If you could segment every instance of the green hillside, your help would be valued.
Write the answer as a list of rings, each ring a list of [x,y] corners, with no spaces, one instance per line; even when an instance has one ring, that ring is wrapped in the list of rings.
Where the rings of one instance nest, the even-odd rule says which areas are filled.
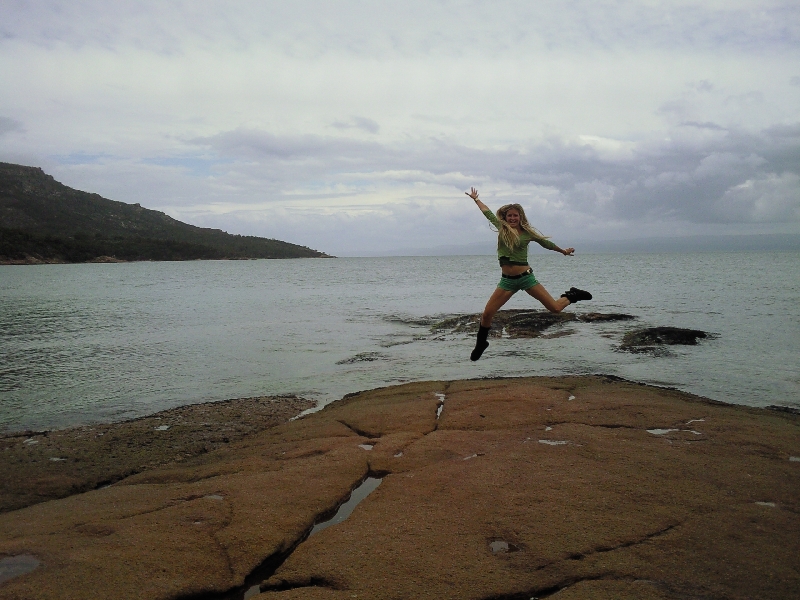
[[[167,260],[329,257],[324,253],[305,247],[277,240],[250,236],[232,235],[217,229],[201,228],[178,221],[161,212],[104,198],[99,195],[80,191],[64,186],[38,168],[0,162],[0,263],[65,262],[85,262],[97,260]]]

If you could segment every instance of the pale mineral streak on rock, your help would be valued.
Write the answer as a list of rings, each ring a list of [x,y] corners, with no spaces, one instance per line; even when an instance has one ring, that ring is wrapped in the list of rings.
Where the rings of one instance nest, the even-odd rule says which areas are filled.
[[[0,556],[33,555],[42,565],[0,585],[0,599],[34,598],[201,599],[236,588],[236,595],[212,597],[241,598],[247,589],[261,600],[313,599],[490,598],[789,598],[800,589],[800,485],[795,464],[785,459],[798,453],[799,415],[711,403],[688,394],[601,377],[566,377],[416,383],[355,394],[302,419],[261,432],[189,460],[137,474],[107,488],[0,515]],[[357,487],[369,478],[381,479],[380,486],[356,505],[348,518],[307,537],[313,526],[331,517]],[[656,425],[679,429],[703,413],[703,443],[687,443],[695,434],[675,431],[672,445],[646,431]],[[542,429],[557,425],[558,446],[523,442],[540,440]],[[446,394],[446,409],[437,421],[438,394]],[[357,446],[374,442],[370,453]]]

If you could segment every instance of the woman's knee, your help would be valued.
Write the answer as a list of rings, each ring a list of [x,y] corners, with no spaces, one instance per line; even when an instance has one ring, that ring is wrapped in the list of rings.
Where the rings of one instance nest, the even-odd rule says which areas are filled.
[[[553,299],[552,300],[552,296],[549,301],[543,303],[548,310],[553,313],[559,313],[563,311],[570,303],[565,298]]]

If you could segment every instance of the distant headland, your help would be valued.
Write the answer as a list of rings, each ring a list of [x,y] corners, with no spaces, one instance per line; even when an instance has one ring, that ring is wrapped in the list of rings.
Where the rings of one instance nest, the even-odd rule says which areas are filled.
[[[75,190],[60,183],[39,168],[0,162],[0,264],[80,263],[89,262],[165,261],[206,259],[307,258],[333,258],[327,254],[302,246],[274,239],[229,234],[218,229],[202,228],[178,221],[161,212],[144,208],[139,205],[110,200],[96,194]]]

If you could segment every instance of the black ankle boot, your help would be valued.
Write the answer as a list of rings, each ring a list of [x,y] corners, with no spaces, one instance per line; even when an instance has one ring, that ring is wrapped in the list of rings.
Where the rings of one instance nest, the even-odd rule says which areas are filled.
[[[574,303],[583,300],[592,300],[592,294],[586,291],[573,287],[571,287],[569,291],[565,292],[561,297],[565,297],[571,302],[569,303]]]
[[[489,345],[487,338],[490,328],[480,325],[477,335],[476,345],[470,356],[472,361],[477,361],[481,356],[484,351]]]

